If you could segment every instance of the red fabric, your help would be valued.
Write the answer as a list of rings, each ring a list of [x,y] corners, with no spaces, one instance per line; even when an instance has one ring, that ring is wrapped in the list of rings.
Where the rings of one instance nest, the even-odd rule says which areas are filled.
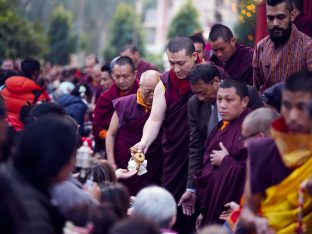
[[[310,0],[304,0],[304,11],[307,16],[312,17],[312,1]]]
[[[28,78],[21,76],[13,76],[6,80],[5,86],[1,92],[1,96],[3,97],[9,115],[16,116],[14,117],[19,118],[20,110],[22,106],[28,103],[33,104],[35,96],[33,91],[38,91],[42,92],[37,101],[37,102],[50,100],[48,94],[44,91],[42,87],[41,87],[32,80]]]
[[[180,95],[182,96],[191,91],[191,89],[190,84],[188,79],[179,79],[176,75],[172,69],[170,69],[170,76],[172,85],[177,88]],[[201,58],[197,55],[197,59],[195,63],[198,64],[203,62]]]
[[[260,4],[257,7],[257,11],[256,26],[255,41],[255,45],[262,39],[268,35],[267,25],[266,18],[266,6],[265,2]]]
[[[20,120],[14,116],[12,115],[8,115],[7,119],[6,119],[10,127],[11,126],[15,131],[19,131],[23,130],[24,126],[22,122],[20,122]]]
[[[278,131],[286,133],[288,132],[288,128],[286,124],[284,119],[282,118],[280,118],[276,120],[272,123],[272,128]]]
[[[105,129],[107,130],[109,126],[111,118],[114,112],[114,109],[112,101],[117,98],[121,97],[120,91],[116,85],[117,84],[113,84],[111,88],[103,93],[101,94],[96,103],[96,106],[94,112],[93,128],[93,132],[94,136],[98,144],[103,141],[99,138],[99,134],[101,130]],[[128,95],[132,94],[136,94],[138,87],[139,89],[139,84],[137,80],[136,80],[132,88],[127,94]]]

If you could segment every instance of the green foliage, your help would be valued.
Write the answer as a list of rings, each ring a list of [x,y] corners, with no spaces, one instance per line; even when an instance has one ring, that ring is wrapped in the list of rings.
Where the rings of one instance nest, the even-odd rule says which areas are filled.
[[[0,0],[0,58],[23,58],[29,56],[33,56],[41,58],[48,52],[47,39],[43,28],[41,24],[37,22],[36,23],[32,23],[25,19],[21,18],[15,13],[13,1]]]
[[[240,42],[251,47],[255,46],[254,45],[254,40],[256,24],[256,6],[254,1],[252,0],[240,0],[239,6],[238,7],[239,13],[238,18],[239,16],[239,21],[235,27],[234,31],[237,37]]]
[[[157,54],[159,53],[147,53],[145,57],[145,59],[153,64],[162,71],[164,71],[165,68],[163,62],[162,55],[161,53]]]
[[[77,35],[73,34],[72,29],[73,28],[72,21],[72,16],[71,12],[64,9],[63,5],[59,5],[53,12],[51,21],[48,33],[50,49],[50,53],[46,59],[55,64],[65,65],[68,64],[70,59],[70,55],[76,51],[77,45]]]
[[[124,3],[120,3],[117,8],[112,20],[110,33],[108,42],[105,49],[104,53],[104,57],[106,61],[107,61],[119,55],[120,49],[126,44],[133,44],[137,46],[140,52],[141,56],[144,56],[145,50],[144,45],[144,41],[143,28],[133,6]]]
[[[173,19],[170,25],[169,31],[168,34],[168,38],[171,38],[175,36],[189,36],[195,32],[193,31],[197,31],[202,29],[198,21],[198,13],[191,2],[192,1],[188,1],[185,5],[181,7],[181,9],[178,13]]]

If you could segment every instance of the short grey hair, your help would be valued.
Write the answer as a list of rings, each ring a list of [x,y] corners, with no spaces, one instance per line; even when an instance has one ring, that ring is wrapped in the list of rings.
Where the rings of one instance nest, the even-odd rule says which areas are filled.
[[[139,216],[155,222],[162,228],[168,228],[172,218],[176,216],[177,212],[177,206],[175,200],[171,194],[165,189],[158,186],[151,186],[142,189],[138,193],[134,202],[133,211],[133,215]]]

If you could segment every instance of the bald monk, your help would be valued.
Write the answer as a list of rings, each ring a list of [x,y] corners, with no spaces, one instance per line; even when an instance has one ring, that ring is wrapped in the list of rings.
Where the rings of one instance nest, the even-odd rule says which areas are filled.
[[[109,162],[116,168],[127,168],[128,162],[131,157],[129,148],[139,141],[142,134],[144,125],[150,114],[153,98],[154,90],[160,78],[160,73],[153,70],[148,70],[142,74],[140,81],[140,87],[136,94],[131,95],[119,98],[113,101],[115,111],[111,120],[106,139],[106,151]],[[136,175],[128,179],[120,180],[128,189],[131,195],[136,195],[137,192],[144,187],[151,184],[160,184],[161,181],[162,167],[161,131],[154,142],[149,148],[145,155],[147,162],[147,168],[148,172],[146,174],[139,176]]]
[[[94,112],[93,129],[93,133],[96,143],[96,151],[100,151],[105,149],[105,144],[104,144],[108,129],[111,118],[114,112],[114,109],[112,101],[120,97],[129,95],[134,94],[137,92],[139,86],[136,77],[136,73],[135,66],[133,62],[129,57],[125,56],[121,56],[116,60],[112,69],[112,75],[115,83],[108,90],[101,94],[96,103]]]

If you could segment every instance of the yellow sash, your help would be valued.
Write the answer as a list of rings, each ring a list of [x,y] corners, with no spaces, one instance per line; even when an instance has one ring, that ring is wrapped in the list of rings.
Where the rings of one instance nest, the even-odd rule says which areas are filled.
[[[297,225],[298,205],[298,191],[301,183],[306,180],[312,176],[312,156],[311,158],[298,168],[293,171],[290,175],[279,184],[271,187],[266,190],[266,196],[264,200],[261,205],[261,208],[263,216],[268,219],[270,227],[275,230],[277,234],[294,234]],[[312,200],[309,194],[305,193],[304,196],[303,219],[303,223],[305,227],[306,233],[312,233]]]

